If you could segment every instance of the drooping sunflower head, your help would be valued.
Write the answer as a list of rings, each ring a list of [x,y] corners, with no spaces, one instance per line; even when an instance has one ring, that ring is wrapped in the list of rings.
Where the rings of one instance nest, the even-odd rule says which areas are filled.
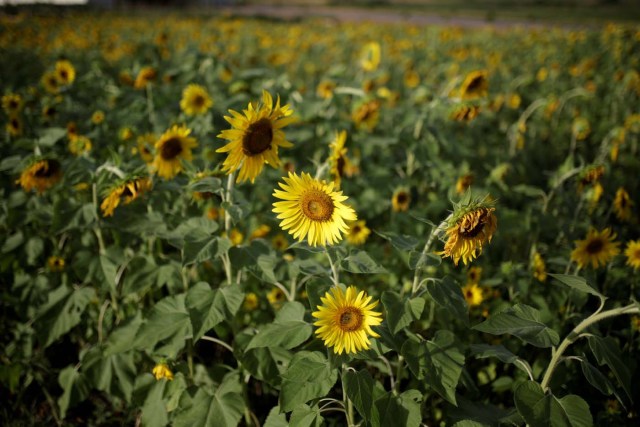
[[[134,85],[134,89],[144,89],[150,84],[154,82],[157,78],[157,71],[153,67],[147,66],[142,68],[141,68],[135,80]]]
[[[355,221],[357,217],[355,211],[349,206],[343,203],[349,198],[343,195],[341,191],[334,191],[334,182],[328,183],[314,179],[308,173],[303,173],[299,176],[290,172],[288,177],[284,177],[284,183],[278,183],[283,190],[275,189],[273,196],[284,201],[274,202],[273,212],[278,214],[277,218],[282,220],[279,227],[287,231],[300,241],[306,239],[311,246],[334,244],[342,240],[342,234],[347,233],[349,229],[346,221]]]
[[[473,307],[478,306],[482,303],[484,299],[483,290],[477,283],[469,283],[463,287],[462,290],[463,295],[467,304],[470,308]]]
[[[465,78],[459,90],[459,97],[465,100],[476,99],[487,96],[488,92],[488,72],[485,70],[476,70],[469,73]]]
[[[23,170],[20,177],[17,181],[27,193],[34,189],[40,194],[54,185],[62,178],[62,166],[59,161],[52,159],[39,159],[41,160],[36,160]]]
[[[411,197],[410,193],[408,189],[403,187],[400,187],[394,191],[392,198],[392,207],[393,211],[398,212],[403,212],[407,211],[411,202]]]
[[[23,99],[22,99],[21,95],[13,93],[9,93],[9,94],[2,96],[2,107],[5,112],[9,115],[13,115],[19,113],[22,109],[24,105]]]
[[[173,380],[174,376],[173,373],[169,367],[164,361],[155,365],[152,372],[156,380],[166,379],[170,381]]]
[[[460,122],[469,122],[476,118],[480,112],[480,108],[476,105],[464,103],[462,103],[453,107],[453,108],[449,116],[451,119]]]
[[[365,243],[371,232],[371,230],[366,226],[366,222],[363,220],[359,220],[350,226],[350,228],[346,238],[348,242],[354,245],[361,245]]]
[[[188,115],[198,115],[206,113],[213,104],[213,102],[207,90],[203,86],[196,84],[189,84],[183,91],[180,103],[180,108]]]
[[[175,125],[165,132],[155,144],[155,156],[152,165],[152,170],[164,179],[172,179],[183,170],[183,166],[182,161],[191,161],[192,157],[192,149],[198,145],[194,137],[189,137],[191,130],[184,126]]]
[[[354,354],[362,350],[367,350],[372,346],[368,337],[380,337],[372,328],[381,324],[382,314],[373,310],[379,301],[372,301],[372,297],[367,295],[363,290],[359,292],[354,286],[350,286],[344,291],[340,286],[333,286],[321,299],[322,303],[312,315],[318,320],[313,324],[319,328],[315,332],[328,348],[332,348],[335,353],[340,354],[344,352],[348,354]]]
[[[640,240],[633,241],[628,241],[625,251],[625,255],[627,258],[626,264],[633,268],[637,271],[640,267]]]
[[[230,142],[215,151],[229,153],[223,164],[223,171],[230,174],[239,169],[237,183],[249,180],[253,183],[262,170],[265,163],[269,164],[273,167],[278,167],[280,162],[277,151],[281,147],[287,148],[294,145],[285,139],[283,128],[295,121],[289,105],[281,106],[279,96],[274,106],[272,97],[267,91],[263,91],[262,104],[249,103],[248,107],[242,114],[230,109],[231,116],[224,116],[225,120],[233,127],[222,132],[217,136]]]
[[[590,264],[594,269],[606,265],[612,258],[619,254],[620,250],[619,248],[620,242],[614,242],[616,235],[608,227],[601,231],[591,228],[588,233],[585,239],[575,241],[576,247],[571,253],[571,260],[577,263],[580,268],[583,268]]]
[[[55,67],[55,76],[58,82],[62,86],[67,86],[73,83],[75,79],[76,75],[75,69],[70,61],[66,60],[61,60],[56,62]]]
[[[126,205],[137,199],[150,190],[152,186],[152,182],[150,178],[145,176],[135,176],[118,182],[106,191],[106,196],[101,204],[101,209],[104,217],[112,216],[115,210],[121,202]]]
[[[334,139],[330,144],[331,152],[329,160],[330,170],[331,175],[336,184],[336,188],[340,188],[342,178],[350,168],[350,162],[347,156],[347,149],[345,146],[347,135],[346,131],[337,132]]]
[[[632,216],[632,210],[633,202],[630,198],[629,194],[624,188],[620,187],[617,191],[615,197],[613,206],[615,214],[618,219],[622,221],[629,221]]]
[[[497,219],[495,215],[495,208],[483,201],[474,201],[456,206],[453,213],[447,222],[446,235],[446,241],[444,249],[440,254],[453,259],[456,266],[461,258],[465,265],[477,257],[486,242],[490,242],[497,228]]]

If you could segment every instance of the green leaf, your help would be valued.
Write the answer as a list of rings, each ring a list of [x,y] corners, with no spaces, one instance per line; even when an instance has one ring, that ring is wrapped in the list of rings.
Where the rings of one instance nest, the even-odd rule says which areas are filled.
[[[280,408],[277,404],[277,406],[273,407],[269,413],[266,419],[263,427],[290,427],[288,422],[285,414],[280,412]]]
[[[396,397],[391,393],[387,393],[374,401],[374,412],[371,423],[372,427],[395,427],[399,426],[412,427],[420,426],[421,419],[420,404],[422,397],[421,393],[416,390],[409,390]]]
[[[224,320],[231,321],[244,301],[244,295],[238,286],[229,286],[222,288],[212,290],[208,284],[204,282],[200,282],[190,288],[186,296],[185,303],[188,310],[194,333],[194,340],[197,341],[209,330]]]
[[[549,273],[549,277],[550,276],[556,279],[563,284],[573,289],[599,297],[602,300],[606,300],[606,297],[599,292],[588,284],[585,279],[579,276],[575,276],[562,274],[553,274]]]
[[[425,302],[423,298],[417,297],[404,300],[398,293],[390,291],[385,291],[382,295],[381,300],[385,308],[386,316],[386,320],[392,333],[396,333],[410,324],[415,320],[419,319],[424,308]]]
[[[408,265],[411,270],[422,269],[429,266],[439,266],[442,262],[442,258],[434,253],[427,253],[423,255],[423,253],[418,251],[410,251],[409,255]]]
[[[288,412],[293,410],[299,405],[307,402],[312,399],[322,397],[327,395],[337,380],[337,370],[331,369],[325,356],[319,352],[300,351],[294,355],[285,373],[282,377],[282,387],[279,398],[279,402],[283,411]]]
[[[84,356],[82,360],[82,371],[91,384],[97,389],[105,392],[110,395],[122,397],[126,402],[130,402],[134,386],[134,383],[137,372],[132,352],[109,355],[104,355],[102,351],[97,347],[92,347]]]
[[[341,265],[342,269],[349,272],[359,274],[370,274],[385,273],[386,269],[376,263],[365,251],[359,250],[353,250],[347,257],[342,260]]]
[[[387,240],[397,249],[401,251],[409,251],[415,248],[420,244],[420,240],[412,236],[408,235],[400,235],[396,233],[392,232],[379,232],[374,230],[376,234]]]
[[[42,239],[38,237],[31,237],[27,242],[25,246],[25,250],[27,255],[27,265],[35,265],[38,259],[42,253],[44,249],[44,243]]]
[[[142,407],[141,421],[143,425],[153,427],[162,427],[168,424],[169,420],[165,403],[163,399],[164,391],[168,380],[161,380],[152,384]]]
[[[189,405],[184,404],[182,398],[180,407],[184,409],[175,416],[173,423],[174,427],[236,427],[244,412],[244,402],[241,394],[234,391],[230,391],[221,385],[213,395],[209,393],[202,388],[198,388]]]
[[[508,333],[516,336],[524,341],[537,347],[545,348],[557,345],[559,341],[559,337],[557,333],[545,325],[540,319],[540,315],[539,311],[532,307],[522,304],[518,304],[494,315],[485,321],[471,328],[487,333],[498,335]]]
[[[379,386],[375,382],[368,371],[364,369],[358,372],[347,371],[345,374],[345,387],[347,395],[361,416],[368,422],[371,420],[373,404],[374,400],[384,394],[384,390]]]
[[[62,139],[67,135],[67,130],[64,128],[52,127],[50,128],[46,128],[41,130],[41,135],[38,141],[38,145],[42,147],[52,147],[57,142]]]
[[[106,341],[104,353],[106,357],[116,354],[128,351],[131,349],[131,344],[134,340],[139,328],[142,323],[142,317],[140,311],[137,311],[134,317],[128,320],[112,332],[109,336]]]
[[[545,426],[560,427],[591,427],[593,423],[588,404],[584,400],[577,396],[573,395],[569,395],[559,399],[550,394],[545,394],[539,384],[533,381],[526,381],[519,386],[515,391],[514,398],[516,406],[519,412],[531,427]]]
[[[282,379],[281,377],[289,363],[292,356],[291,352],[281,347],[261,347],[245,351],[239,358],[242,362],[243,367],[247,369],[252,376],[259,380],[264,381],[275,387],[280,387]]]
[[[228,238],[206,236],[208,237],[193,240],[189,237],[185,237],[183,252],[183,265],[186,266],[196,263],[200,263],[205,261],[212,260],[226,253],[232,245]]]
[[[24,235],[22,231],[18,230],[17,232],[6,238],[4,243],[0,251],[1,253],[5,254],[13,251],[17,248],[24,243]]]
[[[63,285],[49,293],[48,302],[39,308],[37,318],[38,336],[44,347],[48,346],[75,326],[80,323],[81,317],[91,299],[95,298],[95,291],[88,287],[72,290]]]
[[[485,427],[489,426],[487,424],[483,424],[472,420],[462,420],[457,422],[451,427]]]
[[[196,181],[190,185],[189,184],[188,190],[191,192],[216,193],[222,190],[222,183],[219,178],[211,177],[206,177]]]
[[[310,307],[312,312],[317,311],[317,307],[322,305],[321,297],[324,297],[329,290],[332,286],[331,282],[312,281],[308,281],[306,285],[306,289]]]
[[[471,352],[475,355],[476,358],[480,359],[492,357],[496,357],[503,362],[508,363],[514,363],[518,359],[517,356],[512,353],[502,345],[474,344],[473,343],[470,347]]]
[[[259,347],[282,347],[286,349],[291,349],[306,341],[312,335],[312,326],[303,320],[305,309],[301,303],[297,302],[286,302],[280,310],[274,322],[263,327],[259,331],[248,344],[247,350]]]
[[[58,382],[63,390],[63,393],[58,400],[58,404],[60,411],[60,418],[65,419],[68,408],[72,407],[87,398],[89,391],[89,387],[84,376],[71,366],[68,366],[59,372]]]
[[[429,282],[425,288],[428,294],[436,303],[450,312],[455,318],[460,319],[464,322],[467,327],[469,324],[468,307],[463,295],[460,287],[449,277],[446,277],[439,281]]]
[[[433,388],[438,394],[451,403],[456,405],[456,401],[455,390],[460,378],[464,364],[465,359],[464,354],[460,352],[455,342],[455,336],[451,331],[439,330],[431,341],[426,341],[426,355],[425,376],[427,384]]]
[[[580,358],[582,371],[589,383],[596,388],[602,393],[606,395],[611,395],[615,390],[609,380],[602,372],[592,365],[585,359]]]
[[[185,306],[185,294],[179,294],[181,295],[165,297],[156,304],[147,317],[146,322],[140,327],[132,347],[152,351],[159,341],[170,339],[170,346],[164,350],[167,357],[175,357],[180,350],[184,347],[184,341],[192,336],[192,328],[190,318]]]
[[[623,360],[621,352],[615,340],[611,337],[602,338],[597,336],[588,336],[588,343],[599,365],[607,365],[611,370],[625,391],[630,400],[633,400],[630,381],[631,377],[631,371],[627,362]]]
[[[323,417],[322,417],[318,406],[309,407],[308,405],[304,404],[294,409],[291,415],[290,422],[290,427],[320,427],[323,423]]]

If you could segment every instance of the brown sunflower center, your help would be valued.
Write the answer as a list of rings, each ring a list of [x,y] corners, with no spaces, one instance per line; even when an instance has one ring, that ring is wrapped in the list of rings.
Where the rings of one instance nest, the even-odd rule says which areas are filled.
[[[337,161],[336,167],[338,174],[339,178],[340,177],[344,176],[344,170],[346,163],[344,156],[340,156]]]
[[[467,92],[473,92],[478,90],[481,89],[484,83],[484,76],[478,76],[473,78],[467,87]]]
[[[352,230],[354,234],[357,234],[361,232],[361,227],[357,225],[353,227]]]
[[[345,309],[340,315],[339,320],[340,325],[339,326],[341,330],[345,332],[349,332],[356,331],[360,329],[362,325],[364,317],[362,313],[358,308],[350,307]]]
[[[271,148],[271,144],[273,139],[273,130],[271,122],[268,118],[263,118],[250,125],[245,133],[242,141],[243,145],[243,153],[248,156],[255,156]]]
[[[396,199],[398,203],[398,204],[402,205],[407,203],[409,197],[407,193],[402,192],[398,194]]]
[[[640,248],[635,250],[630,258],[634,260],[636,262],[640,261]]]
[[[13,99],[9,101],[9,109],[13,110],[18,108],[19,105],[17,101]]]
[[[38,178],[49,178],[55,176],[59,172],[60,168],[60,164],[56,161],[48,161],[48,162],[40,166],[35,173],[34,176]]]
[[[15,130],[20,128],[20,124],[17,118],[11,118],[10,122],[11,128]]]
[[[604,247],[604,241],[599,238],[595,238],[597,239],[592,239],[587,245],[585,249],[585,250],[588,254],[593,255],[600,253]]]
[[[60,77],[64,80],[66,81],[68,77],[68,73],[67,70],[61,70],[60,73]]]
[[[205,103],[205,98],[201,95],[196,95],[193,99],[193,106],[199,108],[203,107]]]
[[[305,216],[314,221],[318,221],[320,222],[330,220],[334,210],[334,204],[332,198],[324,192],[316,189],[312,189],[305,192],[302,197],[301,206],[303,212]]]
[[[174,137],[165,141],[160,151],[161,157],[165,160],[171,160],[178,156],[182,151],[182,144],[179,138]]]
[[[471,290],[467,290],[465,294],[466,298],[468,299],[472,299],[474,295],[473,291]]]
[[[130,186],[125,186],[125,187],[122,193],[122,196],[126,197],[130,197],[134,196],[134,194],[129,187]]]

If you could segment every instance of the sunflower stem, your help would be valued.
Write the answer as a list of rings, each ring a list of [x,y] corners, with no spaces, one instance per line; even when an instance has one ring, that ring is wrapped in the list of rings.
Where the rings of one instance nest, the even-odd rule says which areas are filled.
[[[347,397],[345,383],[345,375],[348,369],[346,364],[343,364],[342,367],[341,377],[343,396],[344,405],[346,408],[346,419],[348,427],[355,427],[354,414],[354,410],[352,401]]]
[[[154,105],[153,98],[152,89],[152,85],[147,83],[146,87],[147,103],[147,110],[150,124],[155,128],[156,126],[156,122]]]
[[[448,221],[451,217],[450,215],[436,227],[432,231],[423,249],[419,259],[416,265],[416,268],[412,285],[412,296],[415,296],[419,290],[421,282],[420,279],[421,267],[424,262],[430,247],[433,242],[435,238],[442,230],[446,228]]]
[[[557,348],[552,348],[552,358],[546,370],[541,383],[542,390],[546,391],[554,371],[560,361],[565,350],[574,342],[581,337],[581,332],[596,323],[607,318],[627,314],[639,314],[640,310],[635,303],[627,306],[609,310],[602,312],[596,312],[579,323],[564,339]]]
[[[232,196],[235,180],[235,174],[233,171],[228,177],[227,185],[225,195],[224,201],[230,206],[232,202]],[[228,285],[231,285],[233,282],[233,275],[232,266],[227,252],[223,256],[223,262]],[[225,232],[228,238],[230,236],[231,224],[232,219],[228,209],[225,209],[225,216],[224,220],[225,226]]]
[[[96,235],[98,241],[100,253],[101,255],[105,253],[106,250],[102,234],[99,225],[95,225],[94,228],[94,232]],[[97,184],[93,182],[92,187],[92,198],[94,206],[94,209],[96,213],[96,218],[99,218],[99,208],[97,194]]]
[[[335,286],[339,286],[339,274],[337,268],[333,262],[331,256],[327,247],[325,247],[325,253],[329,261],[330,266],[332,274],[332,280]]]

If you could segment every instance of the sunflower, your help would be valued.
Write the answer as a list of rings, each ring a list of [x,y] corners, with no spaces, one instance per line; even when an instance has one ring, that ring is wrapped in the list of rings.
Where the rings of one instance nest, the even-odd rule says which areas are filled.
[[[249,238],[249,240],[255,240],[253,239],[263,238],[267,236],[271,230],[271,229],[272,228],[265,224],[261,224],[257,229],[252,232]]]
[[[66,126],[67,134],[67,138],[72,139],[78,136],[78,132],[77,125],[75,122],[68,122]]]
[[[420,82],[420,77],[418,73],[412,68],[410,68],[405,71],[403,80],[404,84],[407,88],[412,89],[418,86]]]
[[[540,253],[535,252],[532,259],[531,266],[533,273],[533,277],[537,280],[541,282],[545,282],[547,277],[546,265]]]
[[[587,186],[591,184],[597,183],[604,174],[605,170],[604,166],[600,165],[596,166],[590,166],[584,169],[581,173],[579,177],[578,184],[578,192],[580,192]]]
[[[484,70],[477,70],[469,73],[465,78],[459,90],[459,97],[466,100],[481,98],[487,96],[488,92],[488,78],[487,80],[488,73]]]
[[[68,144],[68,148],[71,153],[76,156],[79,156],[90,151],[92,147],[91,140],[85,136],[79,135],[71,138],[70,139]]]
[[[17,181],[23,188],[24,190],[28,192],[35,188],[38,193],[40,194],[54,185],[62,178],[62,170],[60,162],[54,159],[42,159],[34,162],[24,170],[22,172],[20,177]]]
[[[156,380],[160,380],[164,378],[165,378],[170,381],[173,380],[174,376],[172,371],[170,369],[166,363],[162,362],[155,365],[152,371],[153,374],[156,379]]]
[[[322,80],[318,85],[316,89],[316,95],[321,98],[325,99],[329,99],[333,97],[333,92],[336,87],[336,83],[332,81],[326,80]]]
[[[150,83],[154,82],[157,78],[157,72],[153,67],[147,66],[142,68],[141,68],[135,80],[134,85],[134,89],[145,89]]]
[[[480,110],[478,106],[469,104],[460,104],[455,106],[451,113],[449,117],[453,120],[460,122],[470,122],[478,116]]]
[[[371,329],[382,322],[381,313],[373,311],[379,301],[370,302],[372,298],[363,291],[358,292],[354,286],[349,286],[345,293],[340,287],[334,286],[321,299],[322,303],[312,315],[319,320],[313,324],[319,328],[315,332],[318,337],[324,341],[325,346],[332,348],[335,353],[340,354],[344,352],[348,354],[354,354],[361,350],[368,350],[371,346],[369,336],[377,338],[378,334]]]
[[[640,240],[636,240],[628,242],[625,250],[625,254],[627,258],[626,264],[632,267],[636,270],[640,269]]]
[[[75,69],[69,60],[61,60],[56,62],[54,74],[58,82],[61,86],[67,86],[73,83],[75,79],[76,73]]]
[[[401,187],[401,188],[396,189],[392,197],[392,207],[393,211],[398,212],[403,212],[408,210],[411,200],[410,194],[406,188]]]
[[[584,240],[579,240],[575,241],[576,247],[571,253],[571,260],[576,262],[581,269],[590,264],[594,269],[605,265],[620,252],[619,247],[620,243],[613,241],[617,235],[608,228],[600,231],[591,228]]]
[[[342,191],[334,191],[334,184],[316,180],[304,172],[301,176],[290,172],[288,177],[283,178],[286,183],[279,183],[282,190],[275,189],[273,196],[284,201],[274,202],[273,212],[280,214],[276,217],[281,220],[280,227],[287,231],[300,241],[306,239],[311,246],[332,244],[336,243],[342,239],[342,233],[348,232],[349,228],[345,221],[355,221],[357,217],[355,211],[349,206],[343,203],[349,197],[342,195]]]
[[[6,129],[9,135],[17,137],[22,135],[24,128],[22,118],[18,115],[11,115],[6,125]]]
[[[348,242],[354,245],[361,245],[365,243],[371,231],[366,225],[365,220],[361,220],[352,225],[351,224],[348,234],[345,236]]]
[[[456,183],[456,192],[457,194],[461,194],[463,193],[473,184],[474,180],[474,175],[472,174],[466,174],[460,177],[459,177]]]
[[[572,135],[577,139],[575,140],[581,141],[587,138],[591,132],[591,127],[589,122],[586,118],[582,117],[577,117],[572,124]]]
[[[189,84],[183,91],[180,103],[180,108],[188,115],[198,115],[206,113],[213,104],[212,100],[206,89],[203,86],[195,84]]]
[[[478,284],[482,275],[482,268],[480,267],[470,267],[468,271],[467,272],[467,282],[473,284]]]
[[[374,129],[378,122],[379,118],[380,101],[376,100],[372,100],[361,104],[352,112],[352,119],[357,129],[364,129],[370,131]]]
[[[243,304],[243,309],[246,311],[254,311],[259,305],[259,299],[257,295],[253,292],[250,292],[246,294]]]
[[[267,295],[267,300],[275,310],[279,309],[286,300],[287,299],[285,293],[278,287],[273,287]]]
[[[153,147],[157,138],[153,133],[146,133],[137,137],[136,143],[137,147],[137,152],[140,156],[143,161],[148,164],[152,163],[154,159]]]
[[[113,216],[114,211],[120,203],[122,201],[125,206],[140,197],[146,192],[150,190],[152,186],[151,180],[147,177],[138,177],[122,181],[111,188],[101,204],[101,209],[104,217]]]
[[[158,175],[166,179],[172,179],[183,170],[182,160],[191,161],[192,157],[191,149],[197,146],[195,138],[188,136],[192,131],[184,126],[175,125],[165,132],[155,144],[155,149],[156,153],[153,161],[152,168]]]
[[[632,202],[628,193],[624,188],[620,187],[617,191],[614,200],[613,209],[617,218],[622,221],[627,221],[631,219],[633,202]]]
[[[51,94],[57,94],[59,91],[59,82],[55,73],[53,72],[46,72],[42,77],[41,82],[47,92]]]
[[[289,246],[289,242],[285,234],[281,233],[279,233],[271,239],[271,241],[273,248],[279,251],[283,251]]]
[[[104,120],[105,116],[104,112],[101,110],[97,110],[92,114],[91,121],[93,124],[97,125],[101,124]]]
[[[329,160],[330,168],[330,172],[336,185],[337,190],[341,184],[341,179],[345,174],[345,173],[349,175],[353,169],[350,161],[347,156],[347,149],[345,146],[347,135],[346,131],[337,132],[332,142],[330,143],[331,153]]]
[[[230,109],[231,116],[224,116],[225,120],[232,125],[231,129],[224,130],[217,136],[231,142],[215,151],[229,153],[223,164],[223,171],[229,174],[236,170],[240,169],[237,182],[249,180],[253,183],[255,179],[261,172],[266,162],[275,168],[279,165],[278,148],[283,147],[287,148],[294,145],[286,140],[282,128],[293,122],[292,112],[289,105],[281,106],[279,96],[274,107],[272,97],[267,91],[263,91],[262,104],[256,106],[251,102],[242,114]]]
[[[244,240],[244,235],[241,231],[236,228],[234,228],[230,230],[228,237],[231,242],[233,246],[239,246]],[[223,233],[224,236],[227,233]]]
[[[24,103],[22,97],[18,94],[12,93],[3,96],[1,101],[3,110],[9,115],[14,115],[18,113],[23,109]]]
[[[55,272],[60,272],[64,270],[65,262],[66,261],[62,258],[57,256],[50,256],[47,261],[47,264],[50,271]]]
[[[439,253],[445,257],[451,257],[456,266],[461,258],[465,265],[477,257],[478,253],[482,251],[482,247],[486,241],[490,242],[497,228],[497,219],[494,213],[495,208],[478,206],[474,209],[466,210],[460,215],[454,216],[448,223],[448,227],[446,231],[447,240],[443,251]]]
[[[361,52],[361,58],[360,63],[364,71],[375,71],[378,67],[380,63],[381,57],[381,48],[379,43],[375,42],[368,42],[363,48]]]
[[[474,307],[479,305],[483,302],[484,298],[483,293],[483,289],[476,283],[468,283],[462,288],[462,292],[466,302],[469,307]]]

